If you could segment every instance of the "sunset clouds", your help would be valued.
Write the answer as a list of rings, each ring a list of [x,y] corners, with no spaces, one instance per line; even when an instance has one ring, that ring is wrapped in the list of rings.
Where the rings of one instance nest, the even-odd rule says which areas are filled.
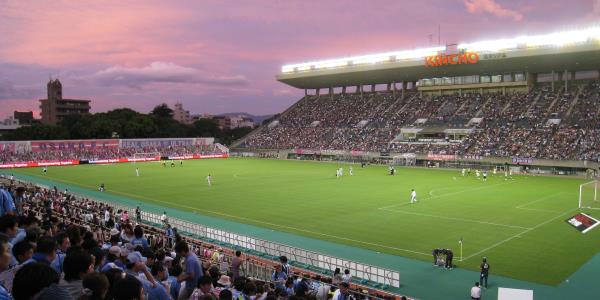
[[[542,33],[568,26],[580,26],[593,21],[600,8],[598,0],[577,0],[566,6],[562,0],[452,0],[406,1],[381,0],[373,1],[279,1],[275,0],[237,1],[162,1],[147,0],[117,1],[63,0],[37,1],[0,0],[0,119],[11,113],[15,109],[38,109],[37,99],[45,97],[45,85],[49,77],[59,77],[63,83],[65,97],[93,99],[92,110],[99,111],[125,106],[146,112],[159,103],[180,101],[194,113],[216,113],[232,111],[245,111],[258,114],[279,112],[301,97],[302,92],[278,83],[274,78],[282,64],[427,46],[437,43],[437,25],[442,25],[441,43],[469,42],[483,38],[509,37],[525,33]]]

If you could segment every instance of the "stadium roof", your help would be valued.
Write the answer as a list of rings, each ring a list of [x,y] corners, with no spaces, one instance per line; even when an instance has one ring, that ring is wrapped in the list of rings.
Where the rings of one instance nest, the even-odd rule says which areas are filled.
[[[454,50],[445,46],[393,52],[304,63],[283,66],[281,71],[276,80],[298,88],[307,89],[376,84],[409,81],[416,81],[420,79],[485,74],[501,74],[513,72],[547,73],[553,71],[563,71],[600,70],[600,27],[594,27],[583,30],[561,32],[543,35],[517,37],[517,38],[459,44]],[[471,62],[461,59],[460,55],[475,55],[479,58]]]

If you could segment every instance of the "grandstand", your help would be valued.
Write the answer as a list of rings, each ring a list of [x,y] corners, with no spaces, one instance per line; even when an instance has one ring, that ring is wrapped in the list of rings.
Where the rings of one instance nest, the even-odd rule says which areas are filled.
[[[525,157],[533,160],[533,164],[547,167],[564,166],[585,170],[590,162],[598,162],[600,158],[600,100],[600,45],[598,41],[598,27],[587,30],[458,45],[454,47],[441,47],[313,62],[284,66],[276,79],[293,87],[304,89],[306,95],[267,126],[263,126],[232,146],[237,149],[284,150],[293,155],[299,151],[311,155],[337,151],[366,154],[372,158],[384,159],[395,153],[416,152],[420,161],[425,161],[428,154],[452,154],[454,160],[471,160],[513,163],[510,157]]]

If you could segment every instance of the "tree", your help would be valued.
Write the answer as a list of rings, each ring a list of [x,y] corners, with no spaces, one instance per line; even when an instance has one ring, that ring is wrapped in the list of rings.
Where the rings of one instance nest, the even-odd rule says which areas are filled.
[[[162,104],[156,106],[150,113],[151,116],[158,118],[165,118],[163,119],[169,118],[173,119],[173,111],[166,103],[162,103]]]
[[[193,123],[189,132],[190,136],[199,137],[211,137],[220,138],[223,134],[219,126],[217,121],[213,119],[199,119]]]

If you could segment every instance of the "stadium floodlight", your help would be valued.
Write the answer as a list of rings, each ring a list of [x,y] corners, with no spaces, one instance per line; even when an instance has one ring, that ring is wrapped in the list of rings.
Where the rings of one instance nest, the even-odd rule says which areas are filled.
[[[460,43],[457,48],[469,51],[488,52],[496,52],[504,50],[509,50],[516,49],[520,47],[532,48],[541,47],[558,47],[589,42],[595,40],[600,40],[600,27],[591,27],[586,29],[565,31],[539,35],[523,36],[507,39],[492,40],[472,43]]]
[[[290,73],[296,71],[305,71],[313,69],[322,69],[342,67],[350,65],[361,65],[374,64],[383,62],[424,58],[428,56],[436,55],[441,51],[445,51],[447,47],[443,46],[434,47],[411,50],[398,51],[376,54],[359,56],[319,61],[295,64],[285,65],[281,68],[282,73]]]

